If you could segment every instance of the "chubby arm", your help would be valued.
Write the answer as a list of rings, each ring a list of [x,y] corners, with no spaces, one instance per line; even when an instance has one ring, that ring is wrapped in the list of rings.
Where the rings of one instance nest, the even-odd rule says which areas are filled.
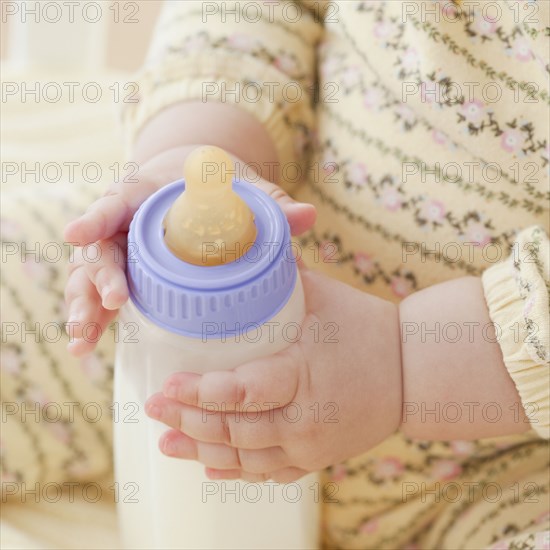
[[[550,300],[550,247],[547,234],[541,226],[531,226],[519,232],[509,258],[485,270],[481,278],[463,278],[428,288],[407,298],[400,306],[403,358],[404,400],[402,430],[411,437],[426,439],[470,439],[522,433],[531,428],[542,438],[550,438]]]
[[[134,161],[139,164],[144,164],[160,154],[172,149],[195,144],[203,144],[214,145],[224,149],[245,163],[265,169],[264,178],[275,182],[278,178],[278,161],[276,149],[264,126],[251,114],[231,103],[205,103],[198,101],[179,102],[164,109],[151,119],[139,133],[134,143],[131,153]],[[183,164],[181,156],[178,160],[178,170]]]
[[[250,481],[270,479],[281,482],[293,481],[306,473],[339,463],[373,448],[401,427],[408,437],[429,440],[470,439],[523,432],[528,429],[517,392],[504,364],[499,345],[480,338],[482,328],[490,322],[479,279],[465,278],[429,288],[406,300],[401,307],[401,328],[397,306],[302,267],[301,272],[306,298],[307,313],[300,340],[276,355],[258,359],[229,371],[175,374],[166,381],[163,392],[151,396],[146,405],[146,414],[172,428],[159,441],[160,449],[169,456],[202,461],[212,479],[243,478]],[[411,331],[412,324],[432,323],[471,323],[479,328],[473,336],[455,344],[423,342]],[[446,403],[471,403],[480,402],[474,409],[473,421],[453,422],[452,410]],[[442,411],[437,418],[411,414],[410,403],[420,408],[423,401],[425,410],[432,410],[438,402]],[[335,338],[315,337],[313,327],[339,327]],[[494,402],[504,415],[496,423],[487,420],[495,411],[483,406]],[[289,422],[287,410],[300,411],[299,420]],[[508,406],[514,406],[521,421],[516,421]],[[249,420],[245,411],[254,410],[256,414]],[[406,325],[410,336],[403,342]]]
[[[492,324],[484,295],[481,278],[466,277],[433,286],[412,295],[403,301],[400,306],[403,383],[404,388],[402,430],[410,438],[433,440],[473,439],[522,433],[530,428],[519,394],[505,365],[499,341],[501,328]]]

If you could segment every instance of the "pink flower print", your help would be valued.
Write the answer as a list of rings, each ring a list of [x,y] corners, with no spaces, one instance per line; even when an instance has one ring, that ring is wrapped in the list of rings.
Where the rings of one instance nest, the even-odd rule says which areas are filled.
[[[401,196],[398,190],[392,187],[389,187],[382,192],[381,197],[381,201],[385,208],[390,211],[395,211],[399,210],[402,204]]]
[[[396,112],[404,122],[411,125],[415,123],[416,119],[414,111],[406,105],[401,103],[396,108]]]
[[[505,131],[502,135],[501,140],[501,147],[506,151],[510,153],[518,153],[522,148],[524,146],[525,140],[523,133],[514,129],[510,129]]]
[[[411,280],[405,277],[401,276],[393,276],[391,279],[391,288],[394,294],[400,298],[404,298],[413,292],[413,285]]]
[[[509,543],[503,540],[499,540],[501,541],[497,541],[494,545],[490,547],[490,550],[509,550]]]
[[[291,75],[295,73],[297,69],[297,63],[293,58],[286,54],[282,54],[275,59],[274,64],[278,69],[287,74]]]
[[[0,370],[6,373],[14,375],[19,373],[21,369],[21,359],[18,353],[13,349],[4,347],[0,352]]]
[[[55,438],[64,444],[67,444],[70,440],[70,431],[67,425],[60,420],[53,422],[46,422],[46,424],[49,428]]]
[[[256,39],[248,35],[236,33],[228,38],[228,42],[229,46],[235,49],[246,52],[250,52],[256,49],[257,43]]]
[[[42,408],[49,404],[52,400],[42,392],[39,388],[33,387],[28,390],[26,394],[26,400],[33,404],[38,404]],[[59,410],[56,405],[52,405],[51,411],[46,410],[44,414],[48,417],[57,417]]]
[[[431,472],[431,477],[435,479],[444,480],[450,480],[455,478],[461,474],[462,470],[461,466],[457,463],[451,460],[442,459],[437,461],[432,465]]]
[[[322,160],[322,165],[321,167],[324,173],[327,177],[334,173],[338,172],[338,168],[339,168],[336,157],[334,155],[330,150],[325,150]]]
[[[328,148],[324,151],[323,155],[323,159],[322,159],[324,164],[329,164],[331,165],[336,164],[336,158],[332,151]]]
[[[528,316],[532,310],[533,307],[536,302],[535,296],[531,296],[524,304],[523,309],[523,313],[524,317],[528,317]]]
[[[347,469],[345,465],[343,464],[337,464],[332,467],[331,478],[334,481],[341,481],[346,478],[347,474]]]
[[[384,97],[382,91],[378,88],[371,88],[364,93],[363,100],[364,105],[368,110],[375,111],[379,110],[380,105]]]
[[[446,211],[443,203],[437,200],[428,200],[424,205],[421,211],[421,217],[431,222],[440,223],[443,221]]]
[[[354,257],[354,265],[357,270],[362,274],[368,276],[372,274],[375,268],[375,264],[371,256],[363,252],[357,252]]]
[[[475,123],[480,122],[483,117],[484,113],[484,105],[481,101],[477,100],[473,100],[463,104],[461,108],[461,113],[465,118],[468,122]]]
[[[374,36],[381,41],[386,42],[392,38],[395,34],[397,30],[396,24],[386,21],[379,21],[374,27]]]
[[[404,466],[402,462],[397,458],[393,457],[385,457],[378,460],[374,467],[374,473],[376,478],[383,480],[393,479],[397,477],[404,472]]]
[[[474,443],[470,441],[459,440],[455,440],[451,442],[451,448],[456,455],[462,456],[471,455],[475,451],[475,447]]]
[[[328,56],[322,61],[320,69],[322,76],[326,78],[327,77],[331,76],[339,69],[341,65],[341,61],[338,57],[334,56]]]
[[[348,176],[350,181],[355,185],[359,186],[363,186],[366,184],[368,176],[366,167],[364,163],[358,162],[354,162],[349,165],[348,170]]]
[[[443,0],[443,3],[439,3],[441,8],[441,12],[448,21],[456,21],[458,15],[456,7],[453,3],[447,0]]]
[[[535,533],[535,543],[534,548],[542,550],[550,550],[550,531],[546,531],[542,532]]]
[[[408,48],[404,53],[401,59],[401,62],[404,68],[408,70],[414,70],[418,68],[419,62],[419,56],[417,50],[414,48]]]
[[[0,218],[0,234],[5,241],[11,240],[15,240],[20,237],[21,233],[21,228],[18,222],[14,220],[6,218]]]
[[[485,246],[491,242],[491,237],[486,227],[482,224],[478,222],[474,221],[469,221],[467,225],[465,236],[467,242],[474,243],[475,246]]]
[[[446,135],[442,131],[433,129],[432,133],[432,137],[435,142],[441,145],[445,145],[448,143],[448,139]]]
[[[14,473],[7,471],[3,470],[0,474],[0,483],[15,483],[19,480],[17,480],[17,476]]]
[[[497,29],[497,25],[496,20],[493,20],[488,17],[486,18],[482,12],[478,12],[475,17],[474,28],[479,35],[487,37],[495,33]]]
[[[341,76],[342,83],[348,87],[352,87],[360,82],[361,76],[361,70],[359,66],[351,66],[346,68]]]
[[[376,532],[378,530],[379,524],[378,520],[376,518],[365,522],[361,524],[359,528],[359,532],[362,534],[372,534]]]
[[[528,62],[534,57],[528,41],[525,38],[519,37],[514,42],[512,46],[511,52],[519,62]]]
[[[186,42],[185,45],[187,52],[191,53],[198,52],[204,50],[207,44],[206,36],[204,34],[201,34],[190,37]]]

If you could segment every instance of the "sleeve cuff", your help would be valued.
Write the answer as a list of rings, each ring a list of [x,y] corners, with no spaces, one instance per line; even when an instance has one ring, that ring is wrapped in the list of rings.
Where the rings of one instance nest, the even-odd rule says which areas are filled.
[[[277,150],[279,161],[282,166],[297,162],[305,175],[304,152],[309,139],[314,120],[310,97],[304,89],[300,88],[302,96],[300,100],[293,103],[286,101],[286,95],[283,90],[291,81],[288,76],[273,66],[251,57],[243,59],[242,55],[217,50],[204,52],[155,68],[149,68],[142,72],[138,79],[139,89],[139,102],[124,107],[123,120],[127,150],[131,146],[141,128],[159,111],[178,102],[198,100],[205,102],[212,101],[232,103],[244,109],[256,117],[266,129],[271,137]],[[207,95],[204,85],[208,85]],[[267,88],[264,83],[270,83]]]
[[[550,412],[549,327],[550,323],[548,282],[549,278],[548,240],[543,230],[537,226],[521,232],[511,255],[505,262],[494,265],[483,273],[482,281],[491,319],[495,325],[505,364],[515,384],[532,427],[539,436],[546,439],[550,439]]]

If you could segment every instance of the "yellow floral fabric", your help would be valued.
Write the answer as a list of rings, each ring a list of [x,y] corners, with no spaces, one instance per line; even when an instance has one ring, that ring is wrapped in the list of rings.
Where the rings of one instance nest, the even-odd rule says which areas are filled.
[[[323,545],[328,548],[424,549],[457,548],[529,549],[548,548],[549,303],[548,210],[548,69],[549,3],[545,1],[453,2],[442,0],[227,2],[217,7],[211,2],[167,0],[146,64],[138,76],[139,104],[126,104],[123,117],[128,147],[148,119],[172,103],[200,99],[233,102],[254,115],[266,126],[277,148],[285,187],[298,199],[315,203],[319,216],[314,230],[300,239],[304,258],[311,266],[359,288],[395,302],[426,286],[468,275],[482,277],[490,317],[498,328],[504,361],[517,387],[533,430],[523,435],[473,441],[414,442],[397,433],[367,454],[326,470],[323,488]],[[96,353],[81,361],[67,358],[65,335],[51,344],[41,333],[21,344],[20,335],[4,333],[1,355],[2,405],[18,406],[19,413],[6,415],[1,435],[2,481],[33,487],[35,482],[97,479],[111,470],[111,406],[114,338],[107,334]],[[8,190],[2,205],[2,236],[5,243],[60,242],[62,226],[102,193],[106,183]],[[2,277],[2,321],[18,323],[64,323],[63,274],[39,254],[37,262],[19,254],[7,256]],[[42,414],[50,402],[62,404],[61,422],[47,422]],[[39,421],[19,421],[23,406],[41,411]],[[116,161],[118,150],[105,138],[105,167]],[[101,117],[88,122],[94,141],[104,123]],[[81,408],[90,403],[101,406],[102,418],[92,422],[94,410]],[[72,417],[65,403],[80,403]],[[47,210],[38,207],[37,199],[51,205]],[[72,159],[83,148],[78,141]]]
[[[548,399],[549,335],[548,328],[550,324],[548,275],[550,270],[548,242],[542,227],[532,227],[520,233],[508,260],[499,264],[484,272],[483,281],[490,310],[491,318],[501,334],[500,341],[504,359],[509,372],[517,387],[527,415],[534,430],[542,437],[548,439],[550,435],[550,413]]]
[[[52,497],[42,492],[49,482],[63,488],[63,482],[96,482],[107,477],[112,469],[112,385],[115,331],[107,330],[94,353],[82,358],[73,358],[65,350],[69,339],[65,329],[67,318],[64,295],[71,246],[63,241],[62,232],[65,225],[86,210],[123,171],[121,137],[113,123],[112,97],[104,93],[98,102],[90,104],[81,96],[72,100],[67,96],[57,103],[27,101],[16,97],[2,106],[3,162],[20,167],[19,171],[3,180],[0,205],[0,231],[2,242],[2,271],[0,279],[0,308],[2,339],[0,350],[0,393],[2,412],[0,435],[0,462],[2,497],[11,493],[10,500],[42,503]],[[101,74],[95,79],[103,91],[121,79],[121,74]],[[11,73],[6,69],[4,78],[22,87],[30,80],[26,73]],[[49,75],[37,78],[37,86],[43,86],[65,75]],[[68,161],[73,163],[73,175],[66,168]],[[65,168],[56,173],[55,165]],[[89,165],[89,176],[82,170]],[[96,250],[90,247],[90,259]]]

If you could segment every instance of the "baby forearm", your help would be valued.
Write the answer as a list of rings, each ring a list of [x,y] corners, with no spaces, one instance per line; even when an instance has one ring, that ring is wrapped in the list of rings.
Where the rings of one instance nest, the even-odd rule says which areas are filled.
[[[529,424],[515,386],[504,364],[498,340],[498,326],[495,332],[489,316],[480,278],[466,277],[430,287],[407,298],[400,306],[400,315],[402,336],[403,384],[404,400],[402,430],[410,438],[434,440],[473,439],[520,433],[529,430]]]
[[[263,125],[253,115],[234,105],[222,103],[204,103],[197,101],[177,103],[161,111],[148,121],[138,135],[133,148],[132,157],[136,163],[143,164],[167,151],[191,145],[207,144],[221,147],[258,171],[263,178],[270,181],[278,181],[277,153],[271,139]]]

